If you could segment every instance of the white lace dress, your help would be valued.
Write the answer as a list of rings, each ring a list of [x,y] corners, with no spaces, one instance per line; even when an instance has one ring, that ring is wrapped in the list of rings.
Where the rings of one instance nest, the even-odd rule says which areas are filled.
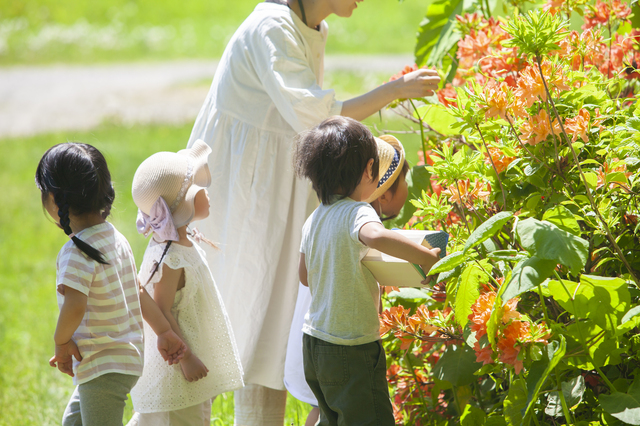
[[[148,324],[144,322],[145,353],[143,374],[131,392],[134,411],[141,413],[154,413],[178,410],[202,403],[222,393],[243,387],[242,370],[229,320],[217,288],[205,259],[204,251],[194,242],[192,248],[172,243],[162,262],[172,269],[184,268],[185,276],[185,286],[177,291],[171,311],[179,326],[188,346],[210,371],[204,379],[190,383],[186,381],[179,364],[170,366],[163,360],[158,351],[156,335]],[[159,260],[165,247],[165,243],[158,244],[152,239],[145,252],[139,275],[140,281],[144,284],[148,293],[153,297],[154,285],[162,277],[162,267],[160,267],[150,282],[146,283],[155,265]]]

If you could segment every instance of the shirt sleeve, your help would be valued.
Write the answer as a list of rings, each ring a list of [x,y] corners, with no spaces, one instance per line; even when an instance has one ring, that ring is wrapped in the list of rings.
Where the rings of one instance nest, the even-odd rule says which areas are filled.
[[[83,254],[76,246],[64,246],[58,257],[57,274],[57,285],[64,285],[80,292],[88,296],[96,273],[95,269],[97,264],[94,260]]]
[[[290,24],[280,22],[281,25],[263,25],[260,30],[254,32],[254,42],[257,48],[253,49],[255,56],[254,66],[265,90],[274,103],[278,111],[297,133],[303,131],[316,125],[329,116],[341,114],[342,102],[335,99],[335,92],[331,90],[323,90],[319,85],[307,58],[302,38]]]
[[[351,237],[357,244],[364,245],[360,240],[359,235],[361,227],[367,223],[374,222],[378,223],[382,223],[379,217],[371,205],[363,202],[364,203],[360,203],[353,213],[353,216],[351,232]]]
[[[302,232],[300,248],[300,253],[305,254],[306,254],[307,250],[307,240],[308,242],[310,223],[311,217],[309,217],[305,222],[302,229]]]

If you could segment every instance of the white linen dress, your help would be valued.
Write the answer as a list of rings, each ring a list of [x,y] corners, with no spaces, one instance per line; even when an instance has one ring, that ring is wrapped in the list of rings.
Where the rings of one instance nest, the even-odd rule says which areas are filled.
[[[177,291],[171,311],[179,326],[186,343],[194,354],[202,361],[209,371],[206,377],[190,383],[185,378],[179,364],[169,366],[162,358],[157,348],[157,337],[147,322],[144,322],[145,356],[142,376],[130,393],[136,414],[130,425],[151,423],[138,418],[141,413],[160,413],[181,410],[208,402],[209,415],[211,409],[210,400],[216,395],[243,387],[242,371],[232,331],[223,305],[205,258],[205,252],[193,241],[193,246],[189,247],[173,243],[161,262],[174,270],[184,268],[185,286]],[[156,243],[152,238],[146,251],[140,268],[139,277],[148,293],[153,297],[155,284],[162,278],[162,265],[148,283],[149,278],[165,247],[166,243]],[[158,422],[161,417],[154,416],[152,424],[162,426]],[[167,418],[167,425],[175,423]]]
[[[297,295],[299,247],[302,224],[318,203],[309,184],[296,178],[292,166],[292,149],[295,135],[316,125],[329,116],[340,114],[343,103],[336,100],[333,90],[322,90],[324,51],[328,26],[323,20],[318,30],[310,29],[287,6],[271,3],[261,3],[239,28],[230,41],[222,57],[206,100],[196,120],[188,146],[201,138],[213,148],[209,160],[212,182],[209,192],[211,200],[210,217],[195,224],[205,235],[220,246],[220,252],[208,250],[209,261],[230,318],[245,374],[245,382],[284,391],[283,376],[287,341]]]

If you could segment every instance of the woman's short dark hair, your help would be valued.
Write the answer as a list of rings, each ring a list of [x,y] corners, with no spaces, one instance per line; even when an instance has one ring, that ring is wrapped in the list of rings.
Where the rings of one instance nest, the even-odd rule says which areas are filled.
[[[361,181],[364,172],[370,159],[374,160],[372,171],[375,181],[379,177],[379,162],[376,143],[372,134],[366,126],[351,118],[339,116],[334,116],[327,119],[311,130],[299,135],[296,142],[294,154],[294,167],[297,175],[302,178],[309,178],[316,193],[323,204],[330,204],[334,195],[341,194],[341,199],[351,195]]]
[[[105,219],[109,216],[115,195],[105,157],[96,148],[90,145],[81,143],[63,143],[51,147],[43,156],[38,165],[35,177],[36,185],[41,192],[43,206],[49,194],[53,194],[53,199],[59,210],[60,226],[68,236],[72,234],[69,213],[80,215],[88,213],[99,213]],[[90,257],[100,263],[108,263],[104,260],[103,253],[73,235],[72,239],[77,247]]]

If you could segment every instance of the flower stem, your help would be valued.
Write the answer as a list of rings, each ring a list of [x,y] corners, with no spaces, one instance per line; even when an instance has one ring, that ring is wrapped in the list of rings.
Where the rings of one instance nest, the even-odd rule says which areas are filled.
[[[421,140],[422,147],[425,164],[426,164],[426,160],[427,152],[425,138],[424,133],[424,129],[422,117],[420,115],[417,108],[413,102],[413,100],[409,98],[409,101],[414,109],[416,115],[417,115],[419,123],[420,128]]]
[[[484,146],[486,150],[490,160],[492,166],[496,174],[496,179],[497,179],[501,189],[503,201],[503,206],[506,210],[506,198],[505,191],[503,185],[499,176],[499,173],[496,167],[490,152],[487,144],[478,124],[476,122],[476,128],[480,135]]]
[[[558,370],[557,365],[554,369],[556,380],[557,389],[561,403],[565,419],[568,425],[571,425],[573,422],[570,411],[563,393],[561,384],[559,378]]]
[[[593,210],[596,214],[602,225],[609,241],[626,268],[633,279],[637,287],[640,288],[640,280],[636,276],[632,268],[615,240],[609,227],[596,204],[581,166],[576,152],[568,136],[550,93],[547,83],[542,71],[540,57],[536,55],[536,60],[548,99],[555,115],[558,120],[563,134],[572,154],[573,159],[578,170],[582,181],[584,185],[586,194]]]

